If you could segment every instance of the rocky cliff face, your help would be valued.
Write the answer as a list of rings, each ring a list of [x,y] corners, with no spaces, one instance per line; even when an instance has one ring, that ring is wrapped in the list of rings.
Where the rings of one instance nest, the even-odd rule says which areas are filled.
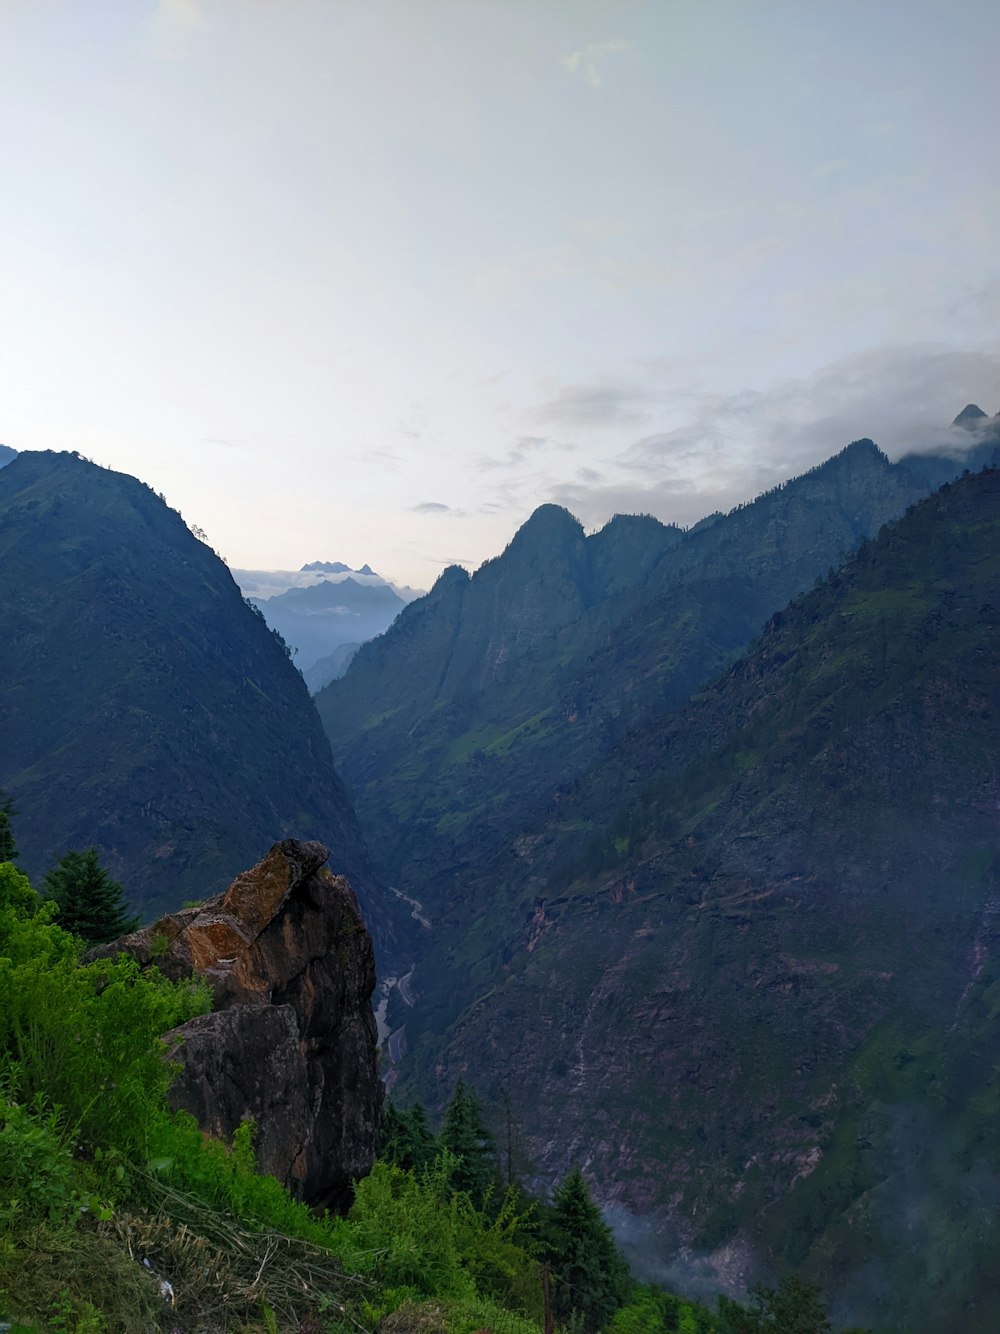
[[[216,1007],[166,1035],[171,1058],[182,1066],[169,1094],[174,1107],[191,1112],[207,1132],[227,1138],[249,1116],[257,1123],[256,1148],[259,1165],[308,1203],[335,1207],[348,1199],[351,1182],[371,1169],[383,1090],[376,1066],[376,1029],[370,1002],[375,980],[372,944],[349,883],[324,869],[329,851],[320,843],[286,840],[275,845],[262,861],[236,878],[227,891],[198,907],[171,914],[99,952],[127,952],[145,966],[154,962],[168,978],[202,976],[212,988]]]
[[[627,737],[608,759],[561,794],[547,823],[535,826],[438,922],[410,982],[419,999],[406,1033],[421,1062],[401,1091],[439,1102],[459,1076],[473,1084],[488,1106],[514,1108],[534,1170],[551,1181],[580,1161],[603,1199],[656,1226],[643,1261],[674,1277],[677,1241],[710,1255],[720,1281],[791,1266],[840,1296],[842,1321],[931,1332],[998,1327],[996,1187],[1000,1179],[1000,852],[996,755],[1000,752],[1000,472],[964,477],[886,529],[835,574],[776,615],[751,651],[677,713]],[[488,892],[490,932],[477,930]],[[942,1269],[938,1255],[963,1257]]]
[[[760,632],[770,617],[923,495],[931,485],[890,460],[869,440],[858,440],[822,465],[722,517],[684,533],[647,518],[620,516],[589,538],[568,512],[546,504],[518,532],[504,553],[469,577],[459,570],[446,571],[430,594],[407,607],[387,633],[361,649],[345,676],[320,692],[315,703],[364,828],[377,831],[378,868],[385,883],[403,886],[439,921],[467,894],[470,880],[490,867],[499,849],[508,848],[567,785],[599,763],[627,734],[680,708]],[[954,460],[937,460],[953,476],[963,466]]]

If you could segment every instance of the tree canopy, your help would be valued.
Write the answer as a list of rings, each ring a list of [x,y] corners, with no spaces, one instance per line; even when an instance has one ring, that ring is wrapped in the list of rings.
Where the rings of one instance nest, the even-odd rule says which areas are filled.
[[[486,1194],[498,1179],[496,1146],[493,1136],[485,1124],[479,1102],[472,1091],[460,1079],[456,1084],[446,1110],[440,1133],[440,1144],[455,1157],[452,1181],[453,1189],[467,1192],[475,1204],[481,1204]]]
[[[405,1170],[413,1169],[419,1171],[432,1166],[437,1152],[437,1143],[428,1123],[424,1107],[418,1100],[408,1109],[398,1108],[391,1098],[387,1098],[384,1105],[379,1141],[379,1157]]]
[[[101,943],[113,940],[135,929],[140,919],[127,913],[123,888],[100,864],[96,847],[82,852],[68,851],[46,875],[44,881],[44,898],[57,904],[56,920],[64,929],[92,943]]]
[[[627,1298],[629,1286],[628,1269],[578,1167],[574,1167],[556,1192],[546,1228],[547,1255],[556,1281],[554,1297],[556,1315],[561,1320],[587,1333],[605,1328],[617,1310]]]
[[[0,862],[13,862],[17,860],[18,852],[11,826],[11,818],[16,812],[11,798],[0,790]]]
[[[832,1327],[824,1309],[819,1287],[793,1275],[784,1278],[776,1289],[758,1285],[750,1290],[750,1306],[745,1306],[721,1298],[720,1303],[720,1315],[724,1317],[732,1334],[765,1334],[768,1330],[776,1334],[829,1334]]]

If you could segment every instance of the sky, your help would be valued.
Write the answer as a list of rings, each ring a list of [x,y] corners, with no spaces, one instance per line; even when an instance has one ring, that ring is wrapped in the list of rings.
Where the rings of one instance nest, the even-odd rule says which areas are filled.
[[[743,500],[868,435],[891,454],[933,443],[967,401],[1000,411],[1000,5],[990,0],[189,0],[0,0],[0,441],[17,449],[70,449],[150,483],[235,567],[295,569],[309,560],[367,563],[395,582],[428,588],[446,563],[474,567],[500,550],[539,503],[564,503],[592,531],[617,512],[646,512],[682,525]]]

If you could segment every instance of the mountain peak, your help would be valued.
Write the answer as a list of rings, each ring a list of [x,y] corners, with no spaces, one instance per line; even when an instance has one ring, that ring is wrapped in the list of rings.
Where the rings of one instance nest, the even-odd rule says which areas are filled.
[[[344,573],[351,572],[351,567],[341,562],[335,562],[315,561],[303,565],[300,569],[300,573]]]
[[[881,459],[886,457],[884,453],[872,439],[865,437],[853,441],[842,450],[839,455],[833,457],[859,457],[864,455],[877,457]]]
[[[524,550],[541,551],[557,548],[568,541],[582,540],[584,536],[582,525],[567,509],[552,503],[547,503],[536,508],[515,534],[507,550]]]
[[[544,503],[536,508],[521,527],[522,532],[529,527],[566,528],[583,529],[578,520],[565,508],[555,503]]]
[[[953,421],[951,425],[968,429],[973,428],[988,415],[976,404],[968,403]]]
[[[892,469],[888,457],[876,443],[869,438],[865,437],[853,441],[837,453],[802,476],[807,477],[817,473],[829,475],[860,469],[866,471],[874,467]]]
[[[459,564],[451,564],[444,568],[433,585],[433,591],[440,591],[453,583],[468,583],[470,578],[468,571]]]

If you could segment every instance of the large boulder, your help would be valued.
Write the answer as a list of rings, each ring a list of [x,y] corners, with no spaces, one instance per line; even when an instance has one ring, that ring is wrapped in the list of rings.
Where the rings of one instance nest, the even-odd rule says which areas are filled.
[[[255,1144],[259,1165],[309,1204],[336,1207],[349,1200],[351,1182],[371,1170],[383,1093],[376,1062],[376,1028],[370,1001],[375,983],[372,943],[349,883],[324,869],[329,851],[320,843],[286,840],[276,844],[262,861],[237,877],[227,891],[198,907],[179,911],[94,953],[127,952],[145,966],[155,963],[168,978],[203,977],[213,990],[215,1009],[165,1034],[170,1059],[181,1066],[168,1095],[173,1107],[190,1111],[209,1134],[229,1137],[244,1119],[253,1118],[257,1127]]]

